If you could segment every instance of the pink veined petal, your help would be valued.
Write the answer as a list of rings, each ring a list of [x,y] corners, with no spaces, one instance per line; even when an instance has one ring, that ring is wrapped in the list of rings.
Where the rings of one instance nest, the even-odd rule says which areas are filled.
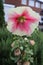
[[[22,14],[20,15],[25,17],[26,16],[27,17],[29,13],[28,12],[27,10],[24,10]]]
[[[38,19],[36,19],[36,18],[31,16],[26,9],[21,15],[25,17],[26,19],[27,20],[28,20],[32,23],[36,22]]]
[[[27,21],[21,24],[20,22],[18,28],[22,31],[26,31],[24,32],[28,33],[28,31],[30,28],[30,23],[27,22]]]
[[[13,14],[9,14],[8,20],[11,20],[13,22],[17,22],[15,21],[19,18],[17,17],[20,17],[20,15],[14,12]]]
[[[13,33],[16,29],[16,23],[13,22],[11,29],[11,30]]]
[[[11,21],[13,23],[12,28],[12,32],[13,32],[17,29],[18,25],[18,21],[17,20],[20,15],[16,13],[12,13],[14,14],[10,14],[8,20],[10,20],[9,23]]]
[[[31,23],[33,23],[37,22],[38,18],[37,20],[36,18],[29,15],[26,19],[27,20]]]
[[[24,30],[27,34],[29,32],[30,28],[30,24],[27,20],[24,24]]]

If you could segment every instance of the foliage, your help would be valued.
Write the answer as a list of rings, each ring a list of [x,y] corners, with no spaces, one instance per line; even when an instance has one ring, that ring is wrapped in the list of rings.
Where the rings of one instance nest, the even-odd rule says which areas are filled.
[[[5,22],[4,17],[4,13],[3,8],[4,10],[3,5],[3,0],[0,0],[0,65],[7,65],[11,63],[12,64],[13,64],[9,59],[9,57],[10,45],[11,44],[13,40],[12,41],[13,37],[12,34],[7,31]]]
[[[4,27],[2,26],[5,25],[4,15],[4,11],[2,10],[4,10],[3,5],[3,0],[0,0],[0,27]]]
[[[3,65],[9,64],[10,60],[9,59],[10,48],[10,44],[11,44],[13,40],[13,36],[7,31],[5,27],[4,28],[0,28],[0,64]]]
[[[34,39],[36,43],[36,49],[34,50],[38,50],[33,52],[36,54],[36,56],[35,54],[36,58],[34,61],[34,65],[43,65],[43,49],[42,51],[43,47],[43,32],[42,32],[38,30],[36,31],[32,34],[32,39]]]

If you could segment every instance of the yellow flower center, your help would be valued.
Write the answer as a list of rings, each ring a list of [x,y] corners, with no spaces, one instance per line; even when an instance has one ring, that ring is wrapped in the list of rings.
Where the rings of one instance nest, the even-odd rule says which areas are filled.
[[[24,23],[25,21],[25,17],[23,16],[19,17],[18,19],[20,23]]]

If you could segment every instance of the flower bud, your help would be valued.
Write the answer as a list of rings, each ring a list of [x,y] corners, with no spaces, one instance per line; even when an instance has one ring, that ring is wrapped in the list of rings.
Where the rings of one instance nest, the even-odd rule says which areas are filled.
[[[23,38],[27,41],[29,39],[25,38]]]
[[[27,61],[22,64],[24,65],[30,65],[30,63],[31,62]]]
[[[17,48],[14,52],[15,57],[16,56],[19,56],[21,53],[20,49]]]
[[[35,44],[35,41],[34,40],[30,40],[30,44],[33,45]]]
[[[11,45],[12,49],[14,46],[14,41]]]
[[[20,59],[17,63],[17,65],[22,65],[22,63]]]

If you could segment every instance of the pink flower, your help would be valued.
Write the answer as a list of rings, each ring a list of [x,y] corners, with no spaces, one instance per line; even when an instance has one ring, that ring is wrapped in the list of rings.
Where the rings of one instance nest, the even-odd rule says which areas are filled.
[[[32,32],[32,27],[30,27],[34,25],[32,24],[36,24],[39,20],[38,21],[39,18],[39,14],[38,17],[34,16],[32,16],[29,11],[30,11],[32,12],[31,13],[33,13],[33,15],[38,15],[36,14],[32,11],[31,10],[31,8],[30,10],[28,6],[27,8],[25,7],[16,7],[18,8],[14,8],[14,11],[10,13],[9,12],[8,21],[8,27],[7,25],[8,30],[14,34],[21,35],[21,36],[25,35],[29,35],[32,34],[33,30]],[[20,12],[19,14],[18,11],[20,11]],[[35,26],[34,28],[36,28]],[[23,10],[23,8],[24,8],[24,9]],[[18,10],[17,11],[17,9],[18,9]],[[22,10],[20,10],[20,9],[21,9]]]

